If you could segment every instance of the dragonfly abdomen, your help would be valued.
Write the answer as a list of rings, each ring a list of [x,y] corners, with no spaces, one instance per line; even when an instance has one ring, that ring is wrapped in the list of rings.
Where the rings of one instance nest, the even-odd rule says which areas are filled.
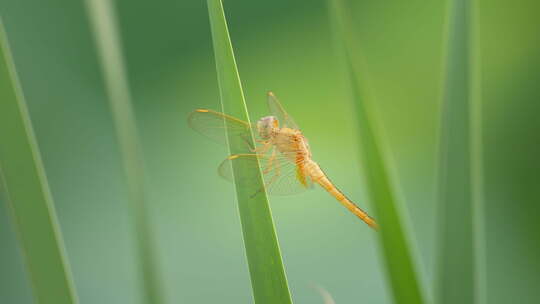
[[[342,193],[329,179],[319,166],[314,161],[310,161],[306,164],[306,168],[309,174],[313,181],[317,183],[333,196],[337,200],[345,207],[363,221],[371,227],[377,230],[377,225],[374,219],[370,217],[367,213],[355,204]]]

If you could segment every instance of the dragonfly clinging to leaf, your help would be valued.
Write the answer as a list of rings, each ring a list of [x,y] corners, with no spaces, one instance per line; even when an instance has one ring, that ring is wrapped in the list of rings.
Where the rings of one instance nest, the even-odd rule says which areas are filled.
[[[276,195],[286,195],[298,193],[308,189],[313,188],[313,184],[318,184],[328,192],[345,207],[372,228],[377,228],[376,221],[343,194],[330,180],[317,163],[313,160],[308,142],[290,115],[286,112],[273,93],[269,92],[267,98],[270,111],[272,115],[261,118],[253,125],[231,116],[208,109],[198,109],[191,113],[188,120],[190,127],[204,135],[218,142],[225,143],[226,135],[239,138],[249,144],[252,132],[255,136],[257,145],[248,147],[251,153],[233,154],[226,158],[218,168],[218,173],[226,179],[233,180],[231,162],[241,162],[256,169],[259,163],[260,164],[264,179],[265,187],[269,194]]]

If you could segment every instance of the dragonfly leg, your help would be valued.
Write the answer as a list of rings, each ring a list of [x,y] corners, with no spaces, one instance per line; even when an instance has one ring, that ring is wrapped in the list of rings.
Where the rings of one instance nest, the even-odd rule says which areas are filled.
[[[254,193],[251,197],[253,197],[264,190],[266,188],[267,188],[274,182],[278,179],[280,174],[280,170],[279,166],[275,166],[275,162],[276,154],[277,156],[276,150],[273,150],[272,154],[269,158],[268,162],[265,169],[263,170],[263,174],[268,174],[272,169],[272,167],[276,167],[275,168],[274,174],[271,179],[265,182],[263,186]]]
[[[272,146],[269,141],[261,141],[263,140],[259,141],[262,145],[258,147],[249,150],[251,151],[251,152],[264,154],[264,153],[268,152],[268,151]]]
[[[270,156],[266,165],[266,167],[263,171],[264,174],[266,174],[270,172],[274,166],[274,161],[276,156],[276,152],[275,148],[272,152],[272,155]]]
[[[265,182],[265,187],[267,188],[274,182],[278,179],[281,174],[280,173],[280,167],[278,166],[279,167],[275,167],[274,175],[272,177],[266,184]],[[274,156],[273,154],[274,158],[275,158],[275,153]]]
[[[241,135],[242,140],[248,145],[250,150],[254,149],[254,146],[252,142],[250,142],[250,138],[245,136],[244,134],[242,137]]]
[[[276,181],[279,177],[281,174],[280,170],[281,170],[280,166],[276,166],[275,163],[276,153],[277,155],[276,150],[274,150],[270,158],[269,162],[271,165],[271,166],[275,168],[275,169],[274,173],[272,177],[265,185],[265,187],[268,187],[271,183]]]
[[[264,191],[265,187],[267,189],[272,183],[276,181],[279,176],[278,174],[274,174],[270,180],[264,183],[264,185],[260,188],[253,194],[251,195],[251,199],[259,193],[263,191]]]

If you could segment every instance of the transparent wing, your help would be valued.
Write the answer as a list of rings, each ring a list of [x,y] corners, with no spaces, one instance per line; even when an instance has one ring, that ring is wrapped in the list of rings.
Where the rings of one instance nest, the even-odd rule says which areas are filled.
[[[220,176],[230,181],[233,181],[232,162],[242,162],[245,166],[252,167],[256,171],[258,159],[263,174],[264,182],[268,193],[272,195],[288,195],[297,194],[314,187],[311,180],[308,176],[303,174],[303,170],[285,154],[276,154],[273,158],[271,155],[251,154],[234,154],[225,159],[219,166],[218,171]]]
[[[227,144],[226,137],[227,133],[244,139],[251,148],[255,148],[250,144],[250,132],[251,126],[246,122],[231,116],[211,110],[205,109],[197,109],[188,116],[188,123],[191,128],[216,142],[223,144]]]
[[[292,117],[286,112],[281,104],[276,97],[273,92],[267,92],[267,100],[269,109],[272,115],[276,116],[278,119],[281,127],[288,127],[288,128],[300,130],[298,126],[294,121]]]

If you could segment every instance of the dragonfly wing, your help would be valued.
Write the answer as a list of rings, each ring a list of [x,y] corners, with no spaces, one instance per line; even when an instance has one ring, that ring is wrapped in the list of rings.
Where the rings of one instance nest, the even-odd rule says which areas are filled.
[[[301,172],[298,167],[291,163],[291,167],[294,167],[288,170],[284,170],[275,178],[271,175],[265,175],[266,179],[267,179],[269,184],[267,187],[270,194],[275,195],[288,195],[297,194],[313,188],[313,184],[310,178],[302,173]]]
[[[298,125],[294,121],[292,117],[286,112],[281,104],[276,97],[273,92],[267,92],[267,100],[269,109],[272,114],[277,117],[280,123],[280,127],[286,127],[299,130]]]
[[[308,189],[312,188],[312,182],[310,178],[299,172],[298,166],[283,154],[274,156],[257,154],[233,154],[224,160],[218,168],[218,172],[220,176],[230,181],[234,180],[232,166],[232,162],[242,162],[245,166],[256,168],[257,160],[260,165],[263,176],[266,189],[269,194],[274,195],[291,195],[300,193]]]
[[[250,132],[251,126],[246,122],[231,116],[211,110],[203,109],[197,109],[188,116],[188,123],[191,128],[214,141],[222,144],[226,144],[227,133],[233,136],[237,136],[244,139],[249,147],[254,148],[251,144],[251,134]]]

